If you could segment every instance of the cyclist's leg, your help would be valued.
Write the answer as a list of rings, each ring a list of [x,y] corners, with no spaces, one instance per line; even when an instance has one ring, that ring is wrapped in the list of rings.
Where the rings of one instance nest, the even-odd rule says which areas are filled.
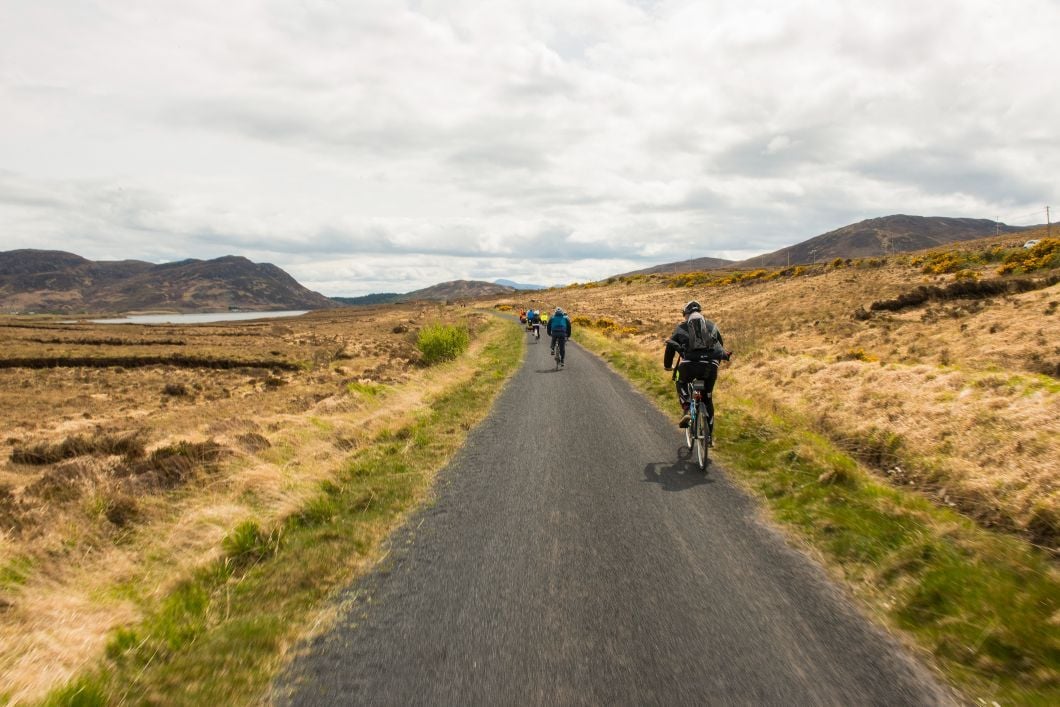
[[[558,339],[558,343],[560,355],[560,360],[562,364],[565,360],[565,347],[566,337],[560,336]]]
[[[708,431],[713,437],[714,419],[714,408],[712,392],[716,382],[719,368],[719,363],[716,361],[711,361],[703,365],[703,379],[705,383],[704,396],[703,400],[708,417]]]
[[[691,385],[692,380],[696,377],[696,362],[682,361],[677,368],[676,388],[679,402],[683,412],[686,417],[688,416],[690,407],[692,394]]]

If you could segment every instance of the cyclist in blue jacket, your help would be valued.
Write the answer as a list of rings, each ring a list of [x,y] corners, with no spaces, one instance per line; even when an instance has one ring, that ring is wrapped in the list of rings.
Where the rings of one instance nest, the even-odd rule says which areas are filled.
[[[572,327],[570,319],[562,309],[557,307],[553,315],[549,318],[547,326],[547,332],[551,339],[551,347],[550,351],[554,356],[558,344],[560,355],[560,365],[563,366],[565,359],[565,342],[572,334]]]

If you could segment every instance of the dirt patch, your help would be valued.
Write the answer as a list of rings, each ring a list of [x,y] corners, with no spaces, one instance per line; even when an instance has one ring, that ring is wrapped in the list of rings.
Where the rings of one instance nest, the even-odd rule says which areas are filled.
[[[282,361],[264,361],[211,358],[172,355],[170,356],[80,357],[4,358],[0,358],[0,368],[24,368],[35,369],[64,367],[69,368],[106,368],[111,367],[134,368],[153,366],[165,366],[183,368],[223,369],[244,368],[263,368],[287,370],[299,370],[299,364]]]
[[[121,436],[102,434],[87,437],[79,435],[71,436],[56,444],[40,443],[26,447],[17,447],[10,453],[10,460],[16,464],[37,465],[46,465],[81,456],[92,455],[118,455],[133,459],[143,457],[145,453],[143,439],[138,433]]]
[[[116,477],[129,479],[135,481],[134,485],[139,491],[148,490],[169,489],[187,483],[201,472],[209,472],[215,470],[219,462],[231,454],[231,450],[212,440],[202,442],[194,442],[181,441],[155,450],[146,459],[120,465],[114,472]]]
[[[247,452],[254,453],[262,451],[271,447],[272,445],[266,437],[258,433],[251,432],[239,435],[237,439],[241,447]]]
[[[874,311],[896,311],[921,305],[929,301],[943,301],[961,299],[982,299],[1010,294],[1017,294],[1046,288],[1060,283],[1060,273],[1043,278],[1015,278],[983,280],[959,280],[944,287],[930,286],[921,286],[896,298],[873,302],[869,308]],[[855,312],[855,318],[866,318]]]

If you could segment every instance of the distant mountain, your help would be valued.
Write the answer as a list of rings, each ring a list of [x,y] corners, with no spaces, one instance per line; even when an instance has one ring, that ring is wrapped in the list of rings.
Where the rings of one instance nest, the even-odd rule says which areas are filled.
[[[512,288],[518,290],[537,290],[548,289],[549,286],[532,284],[520,283],[505,279],[494,280],[494,284]]]
[[[456,280],[442,283],[401,295],[398,301],[433,300],[447,300],[468,299],[512,293],[517,290],[511,287],[483,281]]]
[[[504,294],[515,292],[516,288],[502,284],[479,281],[456,280],[440,283],[407,293],[378,293],[355,297],[334,297],[330,299],[347,306],[363,306],[398,303],[423,300],[442,301],[467,299]]]
[[[228,256],[206,261],[193,259],[161,264],[133,260],[117,261],[91,261],[68,252],[26,249],[0,252],[0,311],[72,314],[161,310],[187,312],[238,310],[257,311],[292,309],[319,309],[340,306],[331,300],[302,286],[283,270],[271,264],[257,264],[238,256]]]
[[[355,297],[331,297],[331,299],[345,306],[364,306],[395,303],[403,296],[399,293],[376,293]]]
[[[644,274],[698,272],[723,268],[732,265],[734,261],[719,258],[707,257],[700,257],[658,265],[617,275],[615,277]]]
[[[863,221],[840,228],[768,254],[754,257],[735,264],[739,268],[774,267],[832,260],[836,258],[853,258],[878,256],[891,253],[914,251],[960,241],[972,240],[994,235],[998,232],[1006,234],[1027,230],[1023,227],[1013,227],[987,219],[981,219],[893,215]]]

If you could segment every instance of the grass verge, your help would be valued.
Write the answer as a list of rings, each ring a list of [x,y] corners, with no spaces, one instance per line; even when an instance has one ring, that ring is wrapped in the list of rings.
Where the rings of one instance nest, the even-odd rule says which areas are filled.
[[[428,493],[434,475],[460,447],[470,429],[485,416],[493,400],[522,357],[523,339],[519,326],[495,318],[482,335],[488,337],[470,378],[462,377],[403,426],[383,431],[344,464],[334,479],[322,483],[319,494],[274,527],[266,528],[245,520],[225,537],[222,557],[202,567],[163,598],[139,625],[119,630],[110,638],[105,661],[49,695],[46,705],[100,705],[120,703],[241,704],[260,702],[284,659],[285,650],[298,641],[329,596],[368,568],[378,555],[381,542]]]
[[[773,518],[811,548],[880,621],[899,631],[914,645],[932,657],[957,688],[974,700],[1023,704],[1060,704],[1060,574],[1050,557],[1018,538],[985,530],[957,513],[876,479],[848,455],[795,419],[787,418],[726,392],[723,374],[718,402],[718,454],[728,475],[763,500]],[[658,361],[629,343],[582,329],[575,339],[598,354],[663,409],[677,417],[672,386]]]

